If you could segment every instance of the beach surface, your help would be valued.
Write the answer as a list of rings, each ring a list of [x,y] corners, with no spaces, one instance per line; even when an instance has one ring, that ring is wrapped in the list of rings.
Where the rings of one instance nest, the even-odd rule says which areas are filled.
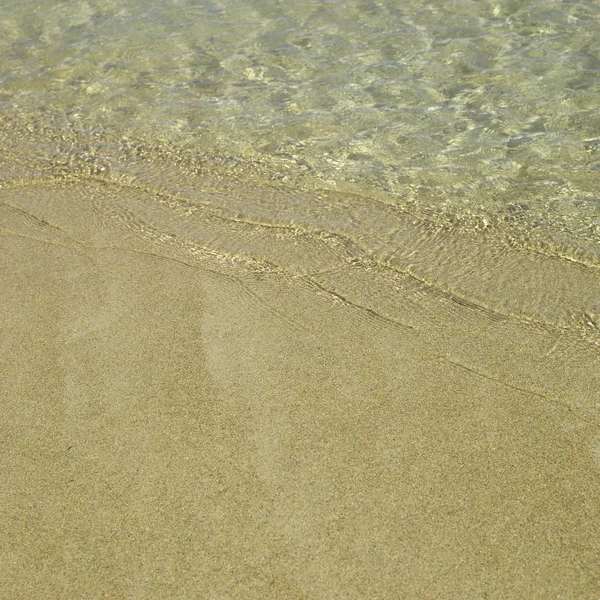
[[[600,276],[594,269],[570,261],[504,248],[491,269],[483,243],[480,258],[462,269],[460,294],[451,269],[426,272],[362,255],[320,232],[290,231],[239,217],[224,224],[202,215],[204,247],[199,246],[200,212],[185,218],[172,198],[173,220],[151,225],[147,210],[133,211],[136,191],[89,180],[16,186],[2,190],[0,248],[0,363],[1,375],[0,597],[8,598],[316,598],[597,598],[600,592],[600,437],[599,424],[600,354],[590,309],[572,310],[572,302],[594,298]],[[511,263],[515,280],[530,261],[538,275],[521,299],[504,278],[505,295],[490,285]]]

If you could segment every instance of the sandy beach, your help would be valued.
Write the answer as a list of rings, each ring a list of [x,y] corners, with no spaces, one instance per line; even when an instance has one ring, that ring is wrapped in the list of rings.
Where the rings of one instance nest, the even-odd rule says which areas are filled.
[[[482,308],[365,260],[314,266],[310,278],[300,270],[303,255],[311,265],[310,240],[290,244],[279,234],[259,243],[286,268],[257,268],[247,259],[235,261],[225,253],[205,253],[140,230],[133,215],[116,219],[62,185],[3,190],[0,247],[1,473],[0,596],[4,598],[274,598],[597,598],[600,588],[599,429],[600,351],[577,327],[559,327]],[[559,265],[575,278],[587,276],[592,294],[596,272],[565,261]],[[240,231],[225,242],[238,251],[244,239]],[[91,199],[98,188],[83,182]]]
[[[6,0],[0,3],[0,600],[600,600],[600,2],[593,0],[482,1],[306,0]]]

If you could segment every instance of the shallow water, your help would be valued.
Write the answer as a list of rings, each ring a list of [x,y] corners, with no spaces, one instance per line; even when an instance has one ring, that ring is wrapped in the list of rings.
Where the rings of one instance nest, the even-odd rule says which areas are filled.
[[[594,2],[434,3],[351,2],[347,3],[179,2],[7,3],[0,8],[2,68],[2,187],[35,183],[36,177],[105,181],[154,189],[260,223],[273,223],[345,237],[361,257],[414,269],[417,276],[427,280],[454,233],[463,237],[447,261],[469,263],[461,272],[434,276],[462,295],[484,297],[485,303],[511,304],[485,281],[506,246],[570,260],[596,269],[600,263],[600,143],[596,105],[600,94],[598,24],[600,10]],[[556,318],[595,324],[599,310],[595,291],[558,309],[554,290],[543,299],[557,309]],[[484,274],[477,289],[463,279],[465,270]],[[160,230],[159,205],[150,201],[145,209]],[[534,292],[527,314],[543,311]],[[493,257],[479,256],[482,245],[494,246]],[[525,277],[535,280],[546,286],[546,273]],[[405,236],[409,221],[419,230]],[[472,249],[464,249],[465,238],[472,239]],[[439,232],[444,242],[430,241]]]
[[[600,348],[600,121],[600,8],[596,2],[261,2],[125,1],[4,3],[0,7],[0,200],[2,367],[7,374],[4,419],[10,451],[1,458],[8,482],[1,498],[12,527],[1,545],[10,597],[112,596],[137,597],[197,597],[199,580],[208,597],[399,597],[400,590],[414,597],[595,597],[600,557],[598,512]],[[30,571],[40,561],[50,576]]]
[[[309,188],[356,192],[440,221],[464,222],[468,227],[517,229],[521,238],[545,237],[571,249],[598,252],[600,139],[597,106],[600,89],[599,6],[594,2],[543,2],[403,2],[401,8],[395,2],[191,2],[7,2],[0,9],[2,110],[6,118],[18,117],[18,124],[5,126],[5,135],[13,137],[20,128],[52,124],[56,139],[72,130],[85,146],[95,134],[109,135],[114,144],[126,137],[156,149],[167,142],[201,155],[224,156],[243,162],[242,169]],[[61,147],[59,153],[78,159],[76,149]],[[101,161],[103,147],[93,148]],[[56,148],[47,149],[51,162]]]

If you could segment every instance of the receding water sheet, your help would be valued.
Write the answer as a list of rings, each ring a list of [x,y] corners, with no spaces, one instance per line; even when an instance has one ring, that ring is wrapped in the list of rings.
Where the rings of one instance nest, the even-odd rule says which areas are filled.
[[[10,598],[572,598],[597,598],[600,593],[600,221],[598,124],[600,11],[594,2],[456,3],[326,2],[80,2],[6,2],[0,9],[0,105],[0,472],[0,596]]]

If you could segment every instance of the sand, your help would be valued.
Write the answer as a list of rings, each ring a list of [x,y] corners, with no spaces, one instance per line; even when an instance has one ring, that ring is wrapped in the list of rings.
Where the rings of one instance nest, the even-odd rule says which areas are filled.
[[[276,251],[279,266],[254,268],[241,229],[226,241],[233,250],[201,254],[190,241],[175,249],[170,239],[121,212],[112,220],[96,206],[95,222],[80,199],[98,190],[86,181],[80,194],[55,185],[3,191],[0,244],[0,420],[0,598],[97,598],[316,599],[327,598],[600,598],[600,350],[592,337],[560,315],[554,324],[520,313],[489,309],[366,260],[348,259],[344,268],[322,262],[327,253],[299,235],[286,246],[247,237],[266,255]],[[564,298],[593,297],[599,277],[593,269],[532,255],[528,258],[575,278],[587,277],[587,288],[564,290]],[[302,269],[302,261],[312,264],[310,278]],[[53,211],[46,216],[32,198]]]

